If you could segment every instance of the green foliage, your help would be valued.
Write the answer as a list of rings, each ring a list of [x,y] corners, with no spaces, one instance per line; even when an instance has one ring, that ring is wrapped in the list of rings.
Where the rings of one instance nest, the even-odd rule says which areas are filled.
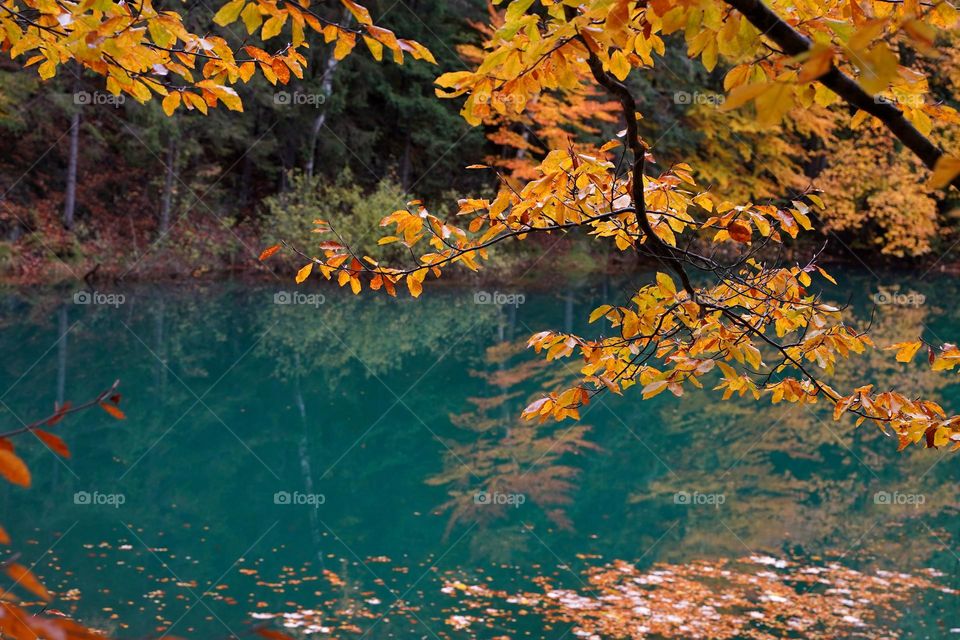
[[[387,259],[397,259],[405,256],[402,245],[377,246],[377,241],[382,235],[379,224],[384,213],[403,208],[410,198],[393,178],[383,178],[370,191],[357,183],[351,170],[345,168],[333,181],[317,176],[311,178],[299,170],[288,173],[287,190],[268,197],[263,202],[265,212],[271,221],[270,230],[273,239],[286,241],[311,252],[320,239],[313,231],[315,219],[327,220],[347,245],[355,248],[358,254]]]

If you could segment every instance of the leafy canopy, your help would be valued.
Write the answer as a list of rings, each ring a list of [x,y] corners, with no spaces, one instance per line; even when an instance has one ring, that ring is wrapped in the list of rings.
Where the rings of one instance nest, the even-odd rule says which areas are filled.
[[[958,15],[950,4],[835,2],[825,4],[688,1],[556,3],[515,0],[495,19],[474,70],[443,74],[437,81],[441,98],[466,97],[461,114],[471,124],[495,125],[532,118],[559,95],[581,105],[588,87],[603,87],[619,104],[626,127],[616,138],[596,148],[570,143],[550,149],[525,184],[515,186],[507,178],[495,197],[461,199],[458,224],[431,214],[419,200],[385,217],[380,224],[392,230],[380,244],[401,243],[417,255],[414,264],[390,267],[335,240],[321,242],[318,256],[293,249],[308,261],[296,276],[299,283],[317,272],[359,293],[365,285],[394,295],[401,284],[416,298],[428,276],[439,277],[449,264],[479,270],[492,247],[505,240],[580,229],[625,251],[635,251],[655,257],[665,268],[627,302],[598,307],[590,321],[604,320],[607,334],[597,339],[546,330],[531,337],[528,344],[550,360],[577,356],[582,362],[578,384],[535,400],[523,413],[530,419],[578,417],[580,408],[599,392],[619,393],[639,383],[644,399],[669,391],[677,396],[719,372],[715,387],[725,399],[734,395],[798,403],[830,402],[836,419],[850,413],[898,437],[901,445],[960,446],[960,418],[950,416],[936,403],[866,384],[850,391],[835,390],[828,381],[838,361],[874,347],[869,335],[845,323],[842,309],[825,302],[813,289],[813,278],[834,282],[813,256],[805,264],[781,265],[765,250],[814,227],[812,218],[825,204],[812,188],[781,203],[733,202],[697,187],[693,168],[683,162],[653,174],[654,156],[637,128],[642,112],[624,81],[633,72],[654,66],[674,33],[682,33],[689,54],[712,71],[722,58],[727,64],[725,111],[752,105],[759,125],[774,125],[796,106],[863,105],[852,116],[853,124],[875,116],[933,169],[932,186],[944,187],[955,179],[954,163],[925,138],[937,123],[957,123],[956,111],[926,97],[926,79],[899,59],[898,50],[934,56],[937,30],[954,26]],[[960,352],[954,345],[928,345],[928,359],[934,369],[953,369]],[[923,345],[919,340],[895,344],[898,362],[910,361]],[[722,245],[734,245],[736,258],[726,261],[716,258]],[[325,220],[316,220],[318,233],[337,233]]]
[[[949,2],[839,0],[817,3],[747,0],[594,0],[590,2],[515,0],[492,19],[472,70],[444,74],[437,81],[441,98],[465,98],[461,113],[468,123],[498,125],[550,111],[548,123],[562,113],[551,100],[568,98],[580,109],[600,88],[615,99],[626,127],[618,137],[596,147],[552,138],[545,154],[521,185],[505,181],[496,196],[460,200],[458,222],[432,214],[417,200],[385,217],[380,224],[392,230],[379,244],[400,243],[414,256],[411,265],[386,265],[345,245],[328,222],[318,218],[315,231],[332,235],[311,252],[294,248],[306,261],[295,278],[301,283],[316,272],[358,293],[366,286],[393,295],[402,285],[416,298],[428,276],[439,277],[450,264],[479,270],[493,246],[506,240],[581,229],[623,251],[650,255],[664,266],[654,281],[639,288],[630,300],[599,307],[591,319],[604,320],[608,335],[593,338],[548,331],[533,336],[528,344],[551,359],[581,357],[581,379],[572,388],[536,400],[524,413],[529,418],[576,418],[580,407],[601,391],[619,393],[639,383],[644,398],[668,391],[677,395],[719,370],[718,388],[725,398],[734,395],[800,403],[831,402],[837,419],[850,412],[898,436],[902,445],[960,446],[960,422],[935,403],[867,385],[848,391],[833,389],[828,382],[837,361],[873,347],[869,336],[845,323],[842,310],[823,301],[812,288],[814,278],[832,280],[813,256],[804,264],[782,265],[765,250],[812,229],[822,198],[811,188],[779,203],[737,202],[697,187],[694,167],[682,162],[659,171],[650,144],[639,133],[640,108],[625,82],[630,75],[655,65],[659,56],[682,39],[688,55],[709,70],[725,65],[726,110],[750,108],[759,125],[775,125],[797,106],[853,107],[852,125],[873,118],[932,170],[930,188],[946,187],[960,175],[960,160],[946,155],[929,137],[937,126],[958,123],[957,113],[929,95],[928,81],[914,61],[937,55],[937,41],[957,24],[957,11]],[[349,0],[341,2],[356,24],[326,18],[305,0],[231,0],[213,18],[222,27],[241,20],[247,32],[267,41],[289,32],[286,45],[274,51],[189,32],[176,12],[155,10],[147,1],[135,4],[98,0],[72,5],[33,0],[16,0],[3,6],[3,47],[49,78],[68,59],[104,76],[110,92],[127,92],[142,101],[159,94],[168,113],[183,105],[203,111],[221,102],[231,109],[243,108],[233,86],[259,70],[272,82],[285,82],[302,72],[306,27],[322,34],[338,58],[347,55],[361,38],[377,60],[387,48],[399,63],[405,54],[432,61],[427,49],[373,24],[369,11]],[[960,349],[949,345],[927,345],[928,360],[934,369],[953,369],[960,358]],[[909,361],[924,346],[919,340],[895,344],[898,361]],[[723,244],[736,249],[733,260],[718,259]]]

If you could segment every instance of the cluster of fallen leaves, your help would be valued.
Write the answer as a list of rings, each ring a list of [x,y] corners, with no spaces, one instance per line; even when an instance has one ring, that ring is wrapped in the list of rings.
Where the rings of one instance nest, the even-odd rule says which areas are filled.
[[[448,625],[458,630],[497,624],[497,619],[508,615],[508,607],[532,610],[552,626],[572,626],[572,636],[582,638],[706,638],[719,639],[750,638],[766,640],[788,637],[833,639],[842,637],[883,638],[897,635],[882,624],[900,618],[899,607],[925,588],[955,596],[957,591],[936,584],[931,577],[883,571],[865,573],[833,562],[811,565],[757,555],[732,560],[696,561],[684,564],[659,564],[645,571],[628,562],[618,561],[589,569],[580,589],[554,587],[551,578],[537,578],[542,592],[530,591],[514,594],[456,581],[447,582],[444,592],[460,599],[466,606],[446,620]]]

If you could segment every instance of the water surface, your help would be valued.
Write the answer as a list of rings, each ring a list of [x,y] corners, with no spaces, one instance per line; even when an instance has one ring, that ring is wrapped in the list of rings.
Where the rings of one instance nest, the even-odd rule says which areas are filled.
[[[527,335],[548,328],[592,332],[585,320],[593,308],[627,291],[627,282],[597,281],[546,292],[504,287],[500,294],[523,294],[522,305],[478,304],[478,289],[429,289],[420,301],[351,295],[326,288],[304,289],[300,304],[277,304],[285,284],[111,288],[123,304],[75,304],[71,291],[8,292],[0,302],[3,411],[8,428],[41,416],[57,401],[88,399],[120,377],[127,420],[119,424],[97,410],[69,418],[57,429],[73,449],[71,459],[60,459],[35,439],[17,442],[35,477],[31,490],[0,486],[1,517],[23,558],[60,596],[54,607],[123,637],[159,636],[228,637],[264,620],[315,637],[388,638],[698,636],[706,628],[724,637],[778,637],[788,627],[799,637],[960,637],[954,588],[958,587],[957,459],[939,451],[896,452],[895,440],[872,428],[832,422],[826,410],[719,400],[711,390],[641,402],[637,393],[600,397],[577,423],[531,425],[516,418],[535,393],[559,382],[560,368],[543,365],[522,347]],[[953,279],[928,277],[920,284],[852,272],[830,297],[852,303],[852,317],[865,324],[879,292],[873,329],[879,345],[922,335],[953,342],[960,330]],[[896,365],[890,355],[877,352],[840,371],[834,386],[850,389],[863,376],[960,407],[960,392],[951,377]]]

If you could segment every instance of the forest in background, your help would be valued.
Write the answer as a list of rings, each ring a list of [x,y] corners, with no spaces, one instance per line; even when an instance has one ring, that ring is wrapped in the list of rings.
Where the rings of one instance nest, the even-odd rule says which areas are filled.
[[[376,243],[379,219],[417,197],[432,211],[453,217],[458,197],[491,195],[497,179],[489,172],[463,170],[466,165],[488,162],[518,181],[526,179],[549,147],[563,146],[568,137],[583,142],[609,140],[620,126],[610,99],[593,84],[561,97],[545,94],[527,106],[522,117],[473,128],[458,115],[459,103],[436,98],[433,81],[440,73],[471,68],[478,63],[486,34],[481,24],[494,10],[478,0],[382,1],[369,6],[376,20],[427,45],[436,56],[437,67],[421,61],[400,66],[359,55],[336,61],[332,47],[315,41],[303,79],[274,87],[258,75],[239,88],[245,111],[212,110],[209,115],[180,111],[166,118],[158,100],[142,104],[106,93],[100,80],[69,66],[48,83],[6,58],[0,67],[0,275],[8,284],[76,280],[89,273],[115,280],[210,276],[229,271],[258,272],[257,253],[268,244],[286,239],[307,247],[315,217],[330,219],[349,242],[374,255],[384,255]],[[645,109],[641,129],[662,169],[682,160],[696,160],[698,182],[726,198],[784,203],[811,185],[826,192],[817,244],[830,237],[834,255],[863,260],[933,260],[956,242],[955,200],[926,188],[927,171],[875,121],[850,122],[849,114],[817,106],[794,107],[788,119],[744,109],[723,111],[724,78],[731,70],[721,64],[709,74],[678,47],[668,47],[658,66],[627,80]],[[552,259],[564,260],[567,272],[607,270],[618,266],[598,244],[574,235],[500,250],[499,277],[511,276],[511,266],[534,260],[546,243],[558,245]],[[960,81],[960,47],[948,45],[930,70],[931,93],[949,105]],[[212,26],[213,8],[202,2],[186,2],[183,10],[190,26],[199,31]],[[214,27],[214,31],[242,43],[244,30]],[[936,126],[936,136],[953,143],[954,127]]]

